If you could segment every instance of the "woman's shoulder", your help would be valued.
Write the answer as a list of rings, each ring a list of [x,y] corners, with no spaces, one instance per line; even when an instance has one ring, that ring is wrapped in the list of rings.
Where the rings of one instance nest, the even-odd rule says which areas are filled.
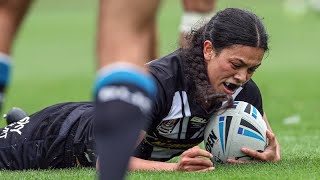
[[[151,75],[155,77],[156,80],[160,82],[170,86],[176,86],[177,82],[179,84],[180,81],[182,81],[182,77],[183,75],[182,71],[181,58],[179,54],[179,50],[177,50],[169,54],[158,59],[152,61],[147,64]]]
[[[180,50],[179,49],[171,53],[154,60],[147,63],[147,65],[151,70],[155,69],[159,69],[175,71],[178,70],[173,68],[177,68],[177,66],[181,64],[181,59],[179,53]]]

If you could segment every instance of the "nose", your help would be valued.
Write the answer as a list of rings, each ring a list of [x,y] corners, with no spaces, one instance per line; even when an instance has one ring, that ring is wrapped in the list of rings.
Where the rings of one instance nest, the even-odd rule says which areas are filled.
[[[238,71],[237,72],[234,76],[234,77],[238,83],[242,83],[241,84],[249,80],[250,77],[246,69],[242,69]]]

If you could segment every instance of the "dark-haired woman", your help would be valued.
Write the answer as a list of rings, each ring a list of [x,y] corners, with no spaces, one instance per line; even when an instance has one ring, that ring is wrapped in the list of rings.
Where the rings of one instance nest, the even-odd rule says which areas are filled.
[[[280,160],[280,147],[268,123],[262,104],[262,98],[259,89],[251,78],[257,68],[261,65],[263,57],[268,48],[268,35],[260,19],[254,14],[248,11],[234,8],[229,8],[219,12],[206,24],[201,28],[191,33],[187,46],[159,59],[149,63],[151,74],[156,78],[159,91],[155,101],[153,110],[150,116],[150,125],[142,141],[136,150],[136,158],[131,158],[137,163],[130,163],[129,169],[166,170],[211,170],[213,166],[210,161],[198,156],[212,157],[209,153],[195,146],[203,140],[203,131],[210,115],[221,107],[223,101],[228,100],[231,95],[234,100],[245,101],[257,107],[267,124],[270,131],[266,133],[270,143],[264,153],[259,153],[246,148],[241,151],[259,160],[276,162]],[[155,162],[168,160],[183,153],[178,163]],[[230,163],[241,163],[242,161],[229,160]]]
[[[223,101],[227,105],[232,99],[247,102],[255,106],[262,113],[267,124],[268,122],[262,106],[262,98],[258,88],[251,78],[254,72],[261,64],[264,54],[268,49],[268,36],[259,18],[253,13],[241,9],[229,8],[217,13],[206,25],[192,33],[187,46],[148,64],[151,74],[155,79],[159,90],[154,101],[152,111],[147,119],[149,123],[141,134],[141,139],[129,164],[129,170],[153,170],[202,171],[211,170],[215,168],[210,160],[202,157],[213,157],[210,153],[196,146],[203,140],[203,132],[210,116],[219,109],[224,108]],[[94,142],[94,132],[101,131],[108,131],[111,127],[97,126],[93,127],[92,122],[94,112],[92,103],[64,103],[49,107],[4,128],[0,132],[0,168],[5,169],[56,168],[72,167],[78,165],[91,165],[95,161]],[[280,160],[280,147],[272,132],[268,124],[269,129],[267,135],[269,142],[267,149],[262,153],[243,148],[242,151],[258,160],[275,162]],[[128,100],[140,101],[139,96],[130,96],[128,89],[122,89],[118,95]],[[181,154],[180,160],[176,163],[170,163],[165,161]],[[230,163],[242,163],[242,161],[229,160]],[[113,156],[118,156],[116,151]]]

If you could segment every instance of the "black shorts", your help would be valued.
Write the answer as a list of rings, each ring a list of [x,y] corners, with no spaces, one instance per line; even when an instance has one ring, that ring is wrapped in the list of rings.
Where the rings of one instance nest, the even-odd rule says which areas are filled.
[[[17,122],[0,129],[0,169],[20,170],[23,169],[36,169],[59,168],[73,167],[76,166],[76,160],[74,150],[73,140],[76,133],[80,117],[85,108],[82,108],[88,104],[86,103],[63,103],[48,107],[36,113]]]

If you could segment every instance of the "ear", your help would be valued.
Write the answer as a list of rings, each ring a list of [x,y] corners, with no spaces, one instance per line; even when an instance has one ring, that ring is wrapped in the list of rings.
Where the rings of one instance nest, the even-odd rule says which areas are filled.
[[[207,40],[205,40],[203,44],[203,50],[204,58],[205,62],[207,62],[211,60],[211,58],[214,54],[213,46],[211,41]]]

